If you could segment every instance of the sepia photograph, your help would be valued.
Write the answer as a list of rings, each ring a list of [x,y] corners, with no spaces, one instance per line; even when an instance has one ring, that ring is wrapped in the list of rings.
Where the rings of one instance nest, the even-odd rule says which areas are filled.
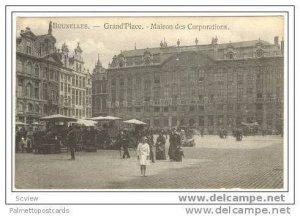
[[[285,114],[287,101],[285,94],[287,72],[285,68],[285,17],[280,15],[234,16],[226,16],[71,16],[17,16],[15,25],[13,41],[14,47],[13,96],[13,187],[17,190],[150,190],[218,190],[223,191],[235,189],[244,190],[283,190],[287,184],[285,165],[287,144],[284,140],[287,135]]]

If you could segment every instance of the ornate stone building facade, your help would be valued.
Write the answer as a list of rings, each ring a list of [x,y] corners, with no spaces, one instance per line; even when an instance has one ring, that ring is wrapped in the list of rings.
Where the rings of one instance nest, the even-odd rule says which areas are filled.
[[[35,35],[27,26],[26,30],[22,30],[16,41],[16,121],[20,121],[30,123],[38,121],[40,117],[47,115],[60,113],[70,116],[75,116],[79,118],[91,117],[91,78],[89,72],[84,69],[81,54],[82,51],[79,46],[75,50],[75,55],[69,59],[66,45],[63,44],[62,51],[55,49],[56,40],[52,33],[52,24],[50,21],[49,25],[48,34],[42,35]]]
[[[42,116],[57,113],[59,109],[59,77],[61,66],[62,65],[56,52],[55,46],[56,40],[52,35],[51,25],[47,34],[43,35],[36,35],[27,27],[25,31],[21,31],[20,35],[17,39],[16,54],[16,121],[20,121],[28,123],[31,123],[38,120]]]
[[[92,78],[92,99],[93,103],[92,108],[92,116],[104,116],[108,115],[108,111],[107,106],[106,108],[108,94],[107,89],[107,76],[106,69],[102,67],[102,65],[98,55],[98,60],[93,71]]]
[[[213,38],[210,44],[198,45],[198,39],[195,40],[195,46],[180,46],[180,41],[177,41],[177,46],[168,46],[166,42],[161,42],[159,48],[137,49],[123,52],[113,57],[112,62],[107,70],[108,82],[108,98],[107,105],[110,114],[126,118],[136,118],[146,121],[152,128],[187,126],[204,128],[208,131],[215,132],[220,128],[226,128],[231,129],[239,126],[242,122],[249,123],[257,122],[263,129],[276,129],[281,130],[283,125],[283,88],[284,74],[283,41],[279,44],[278,37],[274,37],[274,43],[258,40],[219,44],[217,38]]]
[[[63,65],[60,76],[60,114],[69,116],[73,116],[77,118],[87,118],[92,116],[92,100],[91,96],[92,84],[91,75],[88,70],[84,67],[84,62],[82,56],[82,51],[79,42],[74,50],[74,55],[72,56],[69,55],[69,50],[66,44],[64,43],[61,48],[58,52],[61,61]]]

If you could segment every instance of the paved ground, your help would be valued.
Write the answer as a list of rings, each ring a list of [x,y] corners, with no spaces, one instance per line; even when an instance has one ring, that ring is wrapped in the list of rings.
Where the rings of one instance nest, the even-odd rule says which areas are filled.
[[[158,161],[147,167],[147,177],[141,177],[135,151],[130,151],[131,159],[120,159],[120,153],[117,151],[108,151],[100,150],[95,153],[77,152],[75,161],[68,161],[69,154],[65,153],[48,155],[42,155],[27,153],[16,153],[15,180],[16,188],[21,189],[138,189],[142,188],[153,189],[206,189],[229,188],[266,189],[283,187],[283,150],[282,137],[278,136],[267,136],[247,137],[241,142],[237,142],[231,137],[224,139],[220,139],[216,136],[205,136],[204,138],[196,137],[196,147],[188,148],[184,148],[185,158],[182,162]]]

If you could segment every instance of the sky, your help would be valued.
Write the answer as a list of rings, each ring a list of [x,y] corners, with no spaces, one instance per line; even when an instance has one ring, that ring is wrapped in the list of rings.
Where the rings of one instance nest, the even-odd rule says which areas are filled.
[[[25,30],[26,27],[30,27],[31,31],[36,35],[47,34],[50,20],[54,23],[66,25],[67,24],[73,24],[87,26],[87,29],[73,29],[53,28],[52,34],[57,40],[56,46],[59,50],[62,44],[66,42],[71,54],[79,41],[82,49],[86,68],[92,71],[99,55],[103,66],[106,67],[114,55],[118,55],[121,51],[144,48],[159,47],[160,42],[165,39],[169,46],[176,45],[177,40],[180,40],[180,46],[194,45],[196,36],[198,39],[198,44],[210,44],[212,37],[218,36],[218,43],[223,43],[262,39],[273,44],[274,36],[279,36],[280,41],[284,34],[284,18],[280,16],[263,16],[259,17],[255,16],[249,17],[181,17],[155,17],[150,17],[18,17],[16,23],[16,31],[18,37],[21,30]],[[119,25],[123,23],[129,23],[133,26],[138,26],[143,29],[112,29],[115,25]],[[223,29],[203,29],[199,30],[199,26],[209,26],[222,26]],[[163,29],[151,28],[152,24],[168,26],[173,29]],[[110,24],[110,28],[106,27]],[[181,29],[177,28],[179,25]]]

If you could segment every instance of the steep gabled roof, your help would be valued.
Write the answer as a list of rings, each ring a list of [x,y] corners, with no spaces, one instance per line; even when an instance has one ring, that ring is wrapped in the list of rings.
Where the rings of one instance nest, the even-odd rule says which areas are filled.
[[[62,63],[58,55],[58,53],[52,53],[43,57],[44,60],[52,62],[57,64],[62,65]]]

